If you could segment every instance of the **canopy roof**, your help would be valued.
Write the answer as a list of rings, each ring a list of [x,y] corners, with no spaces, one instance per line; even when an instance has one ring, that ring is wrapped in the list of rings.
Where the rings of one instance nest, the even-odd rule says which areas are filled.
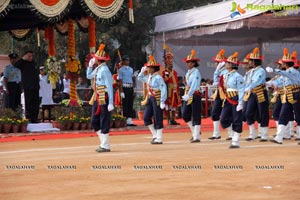
[[[97,21],[106,24],[112,24],[119,20],[124,12],[126,7],[125,0],[107,0],[103,1],[99,0],[24,0],[0,0],[0,31],[4,31],[16,29],[44,28],[49,24],[54,24],[65,20],[70,17],[74,19],[79,19],[86,16],[91,16]]]
[[[266,12],[270,10],[280,10],[282,9],[297,12],[299,12],[300,10],[297,5],[300,4],[300,0],[246,0],[248,1],[240,0],[233,1],[228,1],[222,2],[187,10],[165,14],[164,15],[156,16],[155,19],[156,23],[154,32],[167,32],[186,29],[193,28],[201,27],[212,26],[234,22],[256,16]]]
[[[204,78],[212,78],[215,68],[214,62],[212,59],[220,49],[225,49],[225,56],[231,55],[235,51],[239,51],[239,60],[241,60],[251,51],[256,47],[260,48],[261,53],[265,58],[263,62],[263,66],[274,66],[274,61],[281,57],[283,48],[286,47],[291,51],[295,51],[300,52],[300,5],[300,0],[274,0],[273,6],[273,10],[268,9],[272,4],[272,0],[249,0],[245,1],[239,0],[216,3],[197,8],[162,15],[155,17],[154,54],[159,62],[163,62],[163,56],[164,54],[163,47],[165,43],[169,46],[174,56],[173,63],[173,68],[178,72],[179,76],[183,76],[186,72],[186,67],[182,60],[189,53],[191,49],[195,49],[199,58],[201,59],[200,68],[201,73]],[[274,9],[276,6],[281,6],[281,9]],[[252,5],[252,11],[247,4]]]

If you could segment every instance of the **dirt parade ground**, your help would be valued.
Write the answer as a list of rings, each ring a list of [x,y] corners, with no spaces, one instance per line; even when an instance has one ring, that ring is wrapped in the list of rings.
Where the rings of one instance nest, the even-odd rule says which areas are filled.
[[[150,134],[128,135],[116,135],[111,137],[111,153],[96,153],[95,150],[98,144],[98,137],[90,137],[70,139],[38,140],[0,143],[0,199],[11,200],[63,200],[86,199],[90,200],[136,199],[209,199],[235,200],[245,199],[250,200],[254,199],[263,200],[281,200],[285,199],[292,200],[300,199],[300,174],[299,170],[300,162],[300,147],[295,140],[284,141],[284,145],[279,145],[269,142],[262,143],[257,140],[250,142],[245,141],[248,131],[243,132],[240,149],[228,149],[230,142],[225,140],[227,132],[223,131],[221,140],[210,141],[206,138],[211,137],[211,132],[203,132],[201,143],[189,143],[190,134],[186,132],[180,133],[164,133],[164,145],[150,145]],[[270,135],[275,134],[275,129],[270,129]]]

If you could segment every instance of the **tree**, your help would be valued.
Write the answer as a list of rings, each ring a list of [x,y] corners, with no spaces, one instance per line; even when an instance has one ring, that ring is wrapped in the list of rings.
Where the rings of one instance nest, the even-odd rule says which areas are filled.
[[[126,54],[130,56],[131,60],[131,66],[136,70],[141,68],[146,61],[147,57],[145,50],[145,46],[152,43],[152,39],[155,22],[154,17],[163,14],[205,5],[221,1],[222,0],[196,0],[192,1],[180,0],[134,0],[133,4],[134,6],[134,12],[135,22],[133,25],[128,19],[128,13],[126,12],[117,25],[110,26],[97,23],[97,48],[102,41],[107,45],[106,50],[112,58],[110,65],[112,70],[118,56],[117,53],[117,48],[113,45],[114,41],[118,41],[121,45],[119,49],[122,55]],[[26,49],[30,49],[34,51],[39,65],[43,64],[47,57],[47,45],[46,41],[41,40],[41,47],[37,48],[37,40],[36,33],[34,33],[24,41],[18,42],[14,42],[14,51],[20,54],[22,52]],[[84,65],[85,56],[89,53],[88,44],[88,34],[81,32],[77,28],[76,33],[76,49],[77,55],[83,65]],[[57,57],[60,59],[66,58],[67,50],[67,36],[63,36],[56,33],[56,45]],[[6,32],[0,32],[0,43],[1,41],[0,53],[7,54],[11,51],[11,40],[9,36]],[[83,67],[82,72],[83,77],[85,73],[85,68]],[[159,61],[163,58],[155,58]]]

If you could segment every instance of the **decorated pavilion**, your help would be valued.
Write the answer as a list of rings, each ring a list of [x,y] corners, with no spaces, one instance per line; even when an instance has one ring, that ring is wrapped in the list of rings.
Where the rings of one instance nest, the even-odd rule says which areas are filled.
[[[68,55],[65,67],[70,76],[71,82],[70,103],[74,103],[75,106],[77,101],[76,90],[76,79],[81,69],[80,61],[76,58],[75,45],[75,36],[74,32],[76,24],[80,30],[88,31],[89,37],[89,45],[90,53],[94,53],[96,50],[96,23],[114,25],[122,18],[128,7],[129,19],[134,24],[133,11],[133,5],[132,0],[124,1],[126,0],[54,0],[0,0],[0,31],[9,31],[13,38],[19,40],[24,38],[30,34],[37,33],[37,45],[40,46],[40,32],[44,31],[44,38],[48,43],[48,58],[46,62],[47,64],[50,82],[54,85],[59,80],[60,64],[56,57],[54,34],[68,35]]]

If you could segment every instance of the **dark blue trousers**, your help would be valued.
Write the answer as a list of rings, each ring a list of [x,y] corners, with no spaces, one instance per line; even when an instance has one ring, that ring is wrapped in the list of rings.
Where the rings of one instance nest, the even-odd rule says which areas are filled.
[[[266,90],[264,90],[264,96],[266,100],[264,102],[260,103],[258,102],[257,95],[253,93],[252,92],[248,100],[246,112],[245,115],[246,113],[247,124],[250,125],[254,124],[256,116],[256,112],[258,111],[258,122],[259,122],[261,127],[268,127],[269,121],[269,108],[268,95]]]
[[[132,87],[130,88],[123,87],[123,91],[125,95],[125,98],[122,99],[122,103],[123,115],[127,118],[132,118],[133,116],[133,109],[134,95],[134,91]]]
[[[293,96],[294,100],[297,100],[297,102],[293,104],[291,104],[288,102],[287,102],[283,104],[282,103],[282,107],[280,113],[278,122],[282,125],[287,125],[290,120],[291,122],[291,115],[292,111],[294,111],[295,121],[296,121],[298,126],[300,126],[300,92],[296,92],[292,94],[294,95]]]
[[[154,128],[157,129],[162,129],[163,127],[163,111],[160,107],[160,105],[157,105],[157,103],[155,97],[151,96],[150,96],[147,103],[145,107],[144,116],[144,125],[147,126],[153,124],[152,119],[153,116],[154,120]]]
[[[222,127],[224,128],[228,128],[231,124],[232,126],[232,130],[238,133],[242,133],[243,117],[243,113],[241,109],[238,113],[236,110],[237,105],[233,105],[231,104],[227,101],[225,101],[224,106],[221,113],[221,118],[220,122]],[[237,98],[234,99],[237,100]]]
[[[201,125],[201,96],[197,94],[193,94],[193,100],[191,104],[189,105],[185,105],[188,103],[185,101],[183,101],[182,108],[182,116],[185,122],[188,122],[192,120],[192,124],[193,126],[197,125]]]
[[[280,97],[280,95],[278,95],[276,99],[276,102],[274,104],[273,111],[272,116],[273,114],[273,119],[276,121],[278,121],[282,105]]]
[[[242,110],[243,114],[243,122],[246,122],[247,121],[246,114],[247,107],[248,103],[248,101],[244,101],[243,104],[243,112]]]
[[[98,101],[95,101],[93,106],[92,107],[92,126],[95,132],[96,131],[101,130],[102,133],[105,134],[109,133],[110,127],[111,116],[111,112],[108,112],[107,107],[108,109],[108,104],[107,100],[105,105],[101,105],[101,110],[99,115],[95,116],[94,113],[96,113],[96,112],[98,105]]]
[[[223,102],[220,98],[219,93],[218,91],[217,96],[214,102],[212,110],[211,115],[213,121],[218,121],[220,120],[220,116],[222,111],[222,102]]]

